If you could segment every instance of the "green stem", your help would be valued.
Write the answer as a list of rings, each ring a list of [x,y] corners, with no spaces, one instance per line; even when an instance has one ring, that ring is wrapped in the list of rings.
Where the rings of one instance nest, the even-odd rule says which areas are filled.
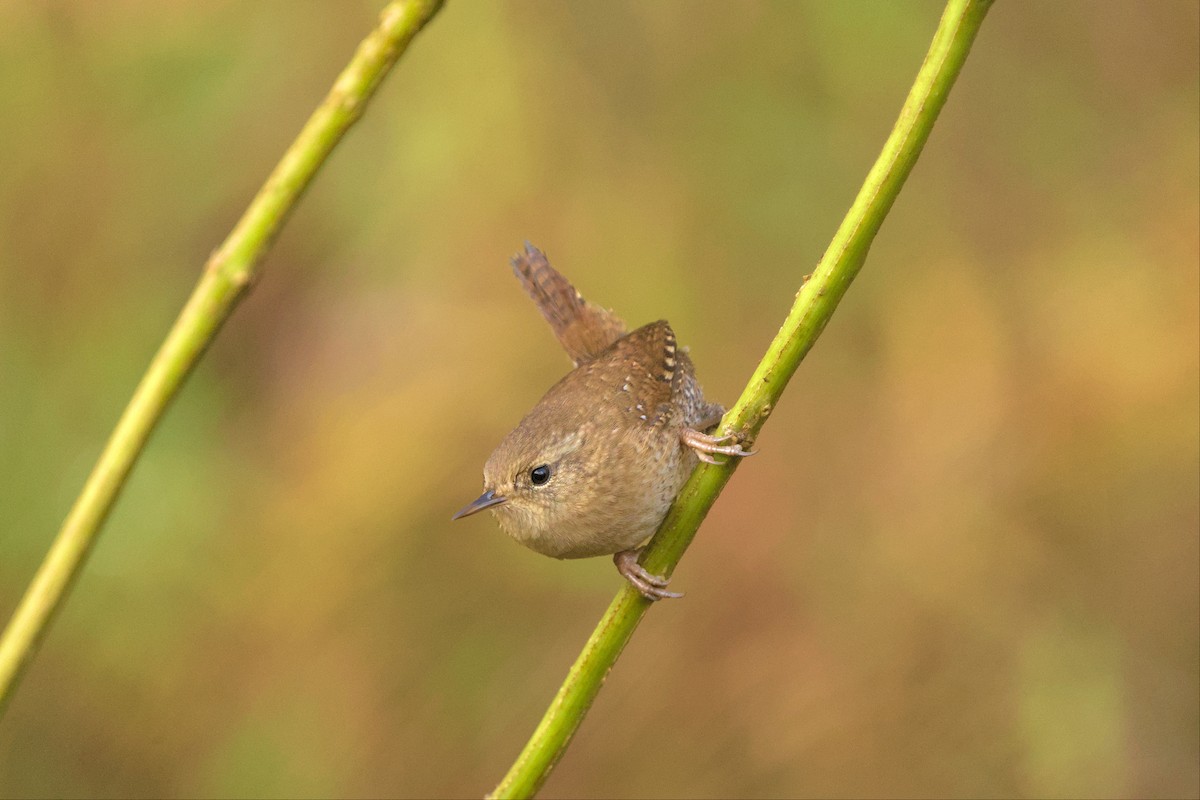
[[[747,442],[753,442],[806,353],[813,345],[864,262],[872,242],[923,147],[993,0],[949,0],[931,45],[894,128],[859,193],[810,279],[803,285],[788,316],[737,402],[723,420],[722,429],[741,434]],[[536,794],[562,756],[605,679],[650,604],[628,585],[621,589],[592,634],[526,746],[490,798],[527,798]],[[643,554],[642,562],[652,573],[671,574],[715,500],[737,466],[737,459],[721,466],[700,465],[686,483],[664,521]]]
[[[396,0],[383,9],[377,27],[366,37],[325,98],[295,139],[222,245],[211,256],[196,287],[141,380],[46,557],[0,639],[0,717],[4,712],[21,676],[76,577],[137,458],[167,406],[258,273],[258,265],[293,208],[342,136],[358,120],[378,86],[414,37],[439,10],[444,0]]]

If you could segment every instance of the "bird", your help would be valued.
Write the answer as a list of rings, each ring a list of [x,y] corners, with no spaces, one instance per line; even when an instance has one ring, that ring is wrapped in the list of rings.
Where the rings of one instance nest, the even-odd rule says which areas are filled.
[[[637,562],[643,543],[651,537],[699,460],[716,464],[719,458],[752,456],[733,433],[718,437],[712,433],[726,411],[720,404],[706,401],[689,355],[666,320],[654,321],[630,332],[617,314],[586,300],[551,264],[544,253],[527,242],[523,251],[511,259],[512,270],[574,363],[574,368],[555,384],[492,452],[483,469],[484,492],[451,517],[455,520],[489,509],[503,530],[519,543],[539,553],[564,560],[611,554],[619,573],[651,602],[683,595],[666,589],[670,579],[650,572]]]

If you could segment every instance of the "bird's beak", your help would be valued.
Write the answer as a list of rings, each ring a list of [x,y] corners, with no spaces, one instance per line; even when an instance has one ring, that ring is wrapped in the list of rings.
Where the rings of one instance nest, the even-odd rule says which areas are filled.
[[[454,520],[471,515],[488,508],[507,502],[507,498],[503,496],[497,495],[491,490],[487,490],[478,498],[467,505],[456,513],[451,519]]]

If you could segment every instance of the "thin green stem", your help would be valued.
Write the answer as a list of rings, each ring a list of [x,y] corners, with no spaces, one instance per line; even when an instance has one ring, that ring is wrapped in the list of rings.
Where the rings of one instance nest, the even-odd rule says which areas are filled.
[[[444,0],[395,0],[382,11],[377,27],[367,36],[221,246],[211,256],[196,287],[141,380],[48,553],[0,639],[0,717],[4,712],[23,672],[82,567],[102,525],[145,444],[167,406],[256,275],[259,263],[305,190],[342,136],[358,120],[378,86],[414,37],[439,10]]]
[[[889,138],[818,266],[802,287],[791,310],[735,406],[724,416],[722,430],[739,433],[748,443],[754,441],[803,357],[811,348],[862,265],[873,240],[922,149],[967,56],[992,0],[950,0],[916,79]],[[590,637],[528,743],[490,797],[497,798],[528,798],[539,790],[562,755],[613,666],[650,604],[627,584],[618,593]],[[641,559],[651,572],[670,575],[692,540],[698,528],[738,464],[736,459],[719,466],[701,464],[689,479]]]

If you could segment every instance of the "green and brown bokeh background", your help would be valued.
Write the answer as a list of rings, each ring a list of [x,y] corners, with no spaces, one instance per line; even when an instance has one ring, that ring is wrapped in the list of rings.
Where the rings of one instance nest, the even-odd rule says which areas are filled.
[[[483,459],[569,364],[505,265],[526,237],[542,247],[585,294],[638,324],[666,316],[691,350],[708,394],[732,402],[833,232],[885,138],[937,23],[939,3],[454,2],[425,31],[321,175],[266,261],[262,280],[229,323],[152,440],[79,583],[0,725],[0,796],[479,796],[505,772],[619,582],[609,561],[555,562],[518,547],[486,517],[450,524],[449,515],[478,492]],[[652,610],[545,792],[570,797],[1194,795],[1200,792],[1198,534],[1200,523],[1200,199],[1198,9],[1194,2],[1005,2],[993,8],[940,122],[859,278],[676,573],[687,599]],[[208,253],[221,239],[373,21],[377,3],[23,2],[0,2],[0,588],[0,615],[6,620]]]

